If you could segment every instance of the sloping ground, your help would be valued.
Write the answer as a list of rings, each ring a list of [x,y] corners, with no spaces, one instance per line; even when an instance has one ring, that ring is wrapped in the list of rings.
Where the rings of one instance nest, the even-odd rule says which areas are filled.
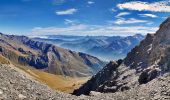
[[[56,75],[48,73],[32,68],[31,68],[28,66],[23,66],[15,64],[15,68],[19,68],[21,70],[25,72],[31,76],[36,80],[44,84],[46,84],[53,89],[67,93],[72,93],[74,89],[77,89],[78,88],[89,79],[89,77],[73,78],[74,77],[65,76],[65,77],[61,75]],[[13,66],[11,62],[2,56],[0,54],[0,64],[6,64],[11,65]]]
[[[35,81],[30,78],[29,78],[20,72],[19,72],[14,69],[9,66],[11,65],[1,65],[0,63],[0,99],[5,100],[24,100],[22,99],[29,100],[35,100],[39,99],[40,100],[44,99],[47,100],[51,99],[60,100],[69,100],[69,95],[62,93],[57,92],[49,88],[45,85],[40,84],[40,83]]]
[[[166,75],[157,78],[146,84],[139,85],[138,87],[128,90],[121,92],[109,93],[105,93],[91,92],[90,96],[86,97],[86,99],[92,100],[90,99],[97,100],[102,100],[100,99],[107,100],[170,100],[170,74],[164,74]]]
[[[17,63],[24,66],[31,66],[37,69],[40,69],[44,71],[52,74],[68,76],[75,77],[84,77],[93,75],[101,69],[105,63],[97,58],[83,53],[79,53],[72,51],[60,48],[51,44],[47,44],[45,43],[32,40],[27,37],[23,36],[5,35],[0,33],[0,54],[7,58],[12,62]]]
[[[89,94],[91,90],[92,91],[104,92],[105,93],[112,92],[110,93],[121,91],[129,90],[134,88],[137,89],[140,85],[145,84],[158,77],[170,72],[170,22],[170,18],[169,18],[160,25],[160,29],[154,34],[148,34],[144,40],[130,52],[120,65],[116,62],[115,63],[106,65],[101,71],[94,76],[86,83],[79,89],[74,91],[74,94],[78,95],[85,94]],[[107,77],[102,77],[105,76]]]
[[[0,64],[9,64],[10,62],[1,55],[0,56]]]
[[[48,73],[36,70],[28,70],[30,69],[26,70],[26,72],[35,78],[39,81],[46,84],[53,89],[63,92],[67,93],[71,93],[76,89],[77,89],[89,79],[88,77],[75,78],[66,76],[66,77],[59,75],[50,74]]]
[[[110,93],[104,94],[95,92],[91,92],[90,96],[86,96],[82,95],[78,97],[71,95],[58,92],[49,88],[45,85],[42,85],[42,84],[38,82],[33,80],[32,78],[27,75],[23,74],[21,70],[20,72],[18,68],[16,71],[16,68],[12,67],[9,66],[11,65],[4,65],[0,64],[0,99],[5,100],[52,100],[99,100],[103,99],[106,100],[153,100],[166,100],[170,99],[170,84],[169,86],[170,80],[170,74],[165,74],[165,75],[153,80],[150,82],[146,84],[141,85],[133,89],[128,90],[123,92]]]

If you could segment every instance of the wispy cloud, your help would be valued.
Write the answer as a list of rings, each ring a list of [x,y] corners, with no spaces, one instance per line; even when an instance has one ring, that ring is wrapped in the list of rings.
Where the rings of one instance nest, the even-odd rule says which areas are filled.
[[[170,12],[170,5],[169,7],[170,0],[165,0],[163,1],[155,2],[151,3],[138,1],[127,2],[122,4],[118,4],[117,7],[121,9],[138,10],[136,11],[146,11],[161,12]]]
[[[52,3],[55,5],[60,5],[66,2],[66,0],[52,0]]]
[[[63,35],[61,34],[68,35],[92,35],[96,36],[101,35],[106,35],[110,36],[117,35],[125,36],[129,35],[133,35],[137,33],[140,33],[146,35],[144,34],[151,33],[155,33],[155,31],[159,28],[153,27],[137,26],[129,26],[125,27],[121,26],[109,26],[111,25],[105,26],[93,25],[89,25],[79,24],[81,25],[76,25],[65,27],[44,27],[46,28],[38,27],[33,29],[32,32],[36,34],[37,36],[37,34],[41,35],[45,35],[46,33],[46,35],[50,33],[50,34],[54,34],[59,35],[57,34]]]
[[[68,19],[64,19],[64,23],[67,25],[78,25],[80,23],[76,20]]]
[[[128,12],[122,12],[118,14],[117,13],[116,17],[120,17],[128,15],[130,15],[130,13]]]
[[[93,1],[88,1],[87,3],[90,5],[96,3]]]
[[[155,18],[159,16],[152,14],[151,14],[138,14],[142,17],[148,17]]]
[[[116,12],[117,11],[113,8],[109,10],[112,12]]]
[[[46,28],[39,27],[35,27],[32,31],[33,33],[46,34],[51,33],[56,34],[60,34],[64,33],[65,34],[69,33],[72,34],[70,33],[80,31],[86,29],[87,26],[85,25],[80,25],[82,24],[78,25],[73,25],[66,27],[44,27]]]
[[[132,18],[127,19],[121,18],[119,19],[118,19],[115,21],[113,22],[116,24],[120,24],[118,25],[123,24],[128,24],[141,23],[148,23],[148,21],[147,20],[143,20]]]
[[[56,14],[59,15],[70,15],[76,13],[78,10],[74,8],[70,8],[72,9],[69,9],[61,11],[57,11]]]

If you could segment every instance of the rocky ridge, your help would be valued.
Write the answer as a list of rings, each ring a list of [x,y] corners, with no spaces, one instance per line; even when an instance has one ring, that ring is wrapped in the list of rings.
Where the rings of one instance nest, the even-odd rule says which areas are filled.
[[[91,91],[106,92],[112,92],[128,91],[128,92],[134,89],[136,89],[146,83],[145,87],[148,84],[152,84],[152,80],[159,77],[164,75],[165,74],[170,72],[169,64],[170,58],[169,60],[170,48],[170,39],[169,41],[170,35],[170,18],[169,18],[160,25],[160,29],[154,34],[148,34],[144,40],[130,52],[120,65],[118,67],[116,63],[111,66],[109,65],[111,64],[106,65],[97,75],[92,78],[79,89],[74,91],[74,94],[78,95],[85,94],[90,94]],[[105,81],[104,79],[99,77],[101,76],[105,76],[106,75],[108,76]],[[95,87],[91,88],[91,83],[95,83],[92,85],[97,87]],[[165,78],[169,78],[169,75],[168,77]],[[112,67],[112,69],[109,68]],[[161,88],[159,87],[158,87],[156,88]],[[110,73],[109,75],[107,74]]]
[[[0,54],[7,58],[11,61],[18,64],[24,65],[28,65],[34,68],[39,69],[52,74],[62,75],[75,77],[90,76],[94,74],[100,70],[103,66],[105,63],[97,58],[83,53],[79,53],[69,50],[58,47],[51,44],[49,44],[42,42],[35,41],[27,37],[23,36],[5,35],[1,33],[0,36]]]

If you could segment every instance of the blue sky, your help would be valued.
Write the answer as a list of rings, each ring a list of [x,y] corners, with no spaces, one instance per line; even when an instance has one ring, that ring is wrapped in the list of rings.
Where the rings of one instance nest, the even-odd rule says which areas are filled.
[[[150,33],[154,33],[158,28],[161,22],[165,20],[170,14],[170,0],[0,0],[0,31],[4,33],[10,34],[25,35],[80,35],[123,35],[121,36],[132,35],[138,33],[145,34]]]

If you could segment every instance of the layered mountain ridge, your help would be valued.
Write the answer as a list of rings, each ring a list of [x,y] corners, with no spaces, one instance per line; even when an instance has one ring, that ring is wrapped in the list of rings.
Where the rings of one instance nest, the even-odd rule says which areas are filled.
[[[53,44],[63,48],[65,48],[76,51],[84,52],[86,53],[107,61],[121,59],[119,58],[124,58],[130,50],[140,43],[140,41],[144,39],[145,36],[144,36],[140,34],[135,34],[137,35],[122,37],[124,36],[70,36],[56,35],[48,36],[48,35],[43,37],[39,36],[32,38],[36,40],[45,42]]]
[[[79,95],[84,94],[90,94],[91,91],[106,92],[111,92],[126,91],[133,92],[130,90],[136,89],[139,87],[143,84],[149,84],[152,80],[164,75],[165,74],[170,72],[169,61],[170,63],[170,39],[169,41],[170,35],[170,17],[160,25],[160,29],[154,34],[148,34],[144,40],[137,46],[128,53],[127,57],[123,60],[121,64],[118,64],[118,62],[110,62],[110,64],[106,65],[103,69],[90,79],[90,80],[77,90],[75,90],[73,94]],[[102,77],[105,76],[107,77]],[[155,83],[150,83],[153,84]]]
[[[36,41],[24,36],[5,35],[1,33],[0,36],[0,54],[12,61],[18,64],[24,65],[28,65],[33,67],[53,74],[69,76],[89,76],[94,74],[99,70],[100,70],[105,63],[97,58],[83,53],[77,53],[73,51],[60,48],[61,47],[54,46],[54,45]]]

